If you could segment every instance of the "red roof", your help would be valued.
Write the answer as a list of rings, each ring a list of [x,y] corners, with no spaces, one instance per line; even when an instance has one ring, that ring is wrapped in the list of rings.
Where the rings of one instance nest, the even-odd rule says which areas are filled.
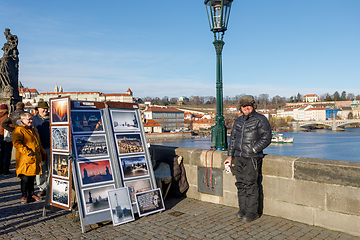
[[[303,97],[319,97],[315,94],[308,94]]]
[[[175,108],[169,107],[150,107],[146,110],[144,111],[148,112],[152,112],[150,111],[155,112],[184,112]]]
[[[41,93],[38,95],[56,95],[71,94],[99,94],[99,92],[54,92],[48,93],[48,92],[46,93]]]
[[[215,122],[215,120],[213,119],[198,119],[200,120],[195,120],[194,123],[203,124],[207,124],[205,123],[210,124],[216,123]]]
[[[152,119],[147,119],[145,125],[144,123],[144,127],[156,127],[161,126],[158,122]]]
[[[39,92],[35,89],[21,88],[19,88],[19,93],[23,93],[28,92],[33,93],[37,93]]]
[[[109,94],[102,93],[101,96],[130,96],[128,94],[120,93],[107,93]]]

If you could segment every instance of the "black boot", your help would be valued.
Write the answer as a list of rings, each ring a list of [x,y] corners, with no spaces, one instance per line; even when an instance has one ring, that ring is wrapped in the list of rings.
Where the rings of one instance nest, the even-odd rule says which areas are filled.
[[[246,223],[247,222],[251,222],[259,218],[260,216],[257,214],[253,214],[249,215],[246,215],[242,218],[242,222]]]

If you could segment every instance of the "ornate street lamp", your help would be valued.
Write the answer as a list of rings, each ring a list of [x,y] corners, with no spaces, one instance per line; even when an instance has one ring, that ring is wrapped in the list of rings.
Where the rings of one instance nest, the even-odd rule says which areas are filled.
[[[205,0],[205,4],[207,11],[208,18],[210,26],[210,30],[214,33],[214,44],[216,52],[216,114],[215,125],[211,129],[211,147],[220,150],[227,150],[227,132],[224,119],[223,112],[223,95],[222,72],[222,51],[224,44],[223,38],[224,34],[227,29],[230,13],[231,5],[234,0]]]

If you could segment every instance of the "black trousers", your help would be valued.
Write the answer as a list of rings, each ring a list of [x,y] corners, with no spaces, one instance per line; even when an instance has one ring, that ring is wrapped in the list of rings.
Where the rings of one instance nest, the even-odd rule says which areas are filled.
[[[26,197],[28,196],[30,197],[34,195],[34,184],[35,176],[26,176],[22,174],[19,175],[19,176],[21,179],[21,189],[22,197]]]
[[[234,169],[235,171],[236,182],[235,184],[238,190],[238,202],[240,211],[244,214],[249,217],[253,217],[258,214],[262,214],[262,185],[261,187],[262,177],[261,171],[262,163],[262,158],[253,158],[235,157]]]
[[[9,173],[10,162],[11,158],[12,146],[13,148],[12,142],[7,142],[2,140],[4,139],[0,139],[0,174],[5,173]]]

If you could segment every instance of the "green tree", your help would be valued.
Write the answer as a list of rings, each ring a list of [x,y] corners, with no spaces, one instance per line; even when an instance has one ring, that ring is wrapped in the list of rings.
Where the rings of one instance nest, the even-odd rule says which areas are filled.
[[[296,101],[299,102],[301,101],[302,97],[302,96],[299,92],[296,97]]]
[[[346,98],[347,94],[346,96],[346,91],[343,91],[341,95],[341,100],[345,101],[347,97]]]
[[[333,97],[334,101],[340,101],[341,99],[340,95],[338,91],[335,92]]]

